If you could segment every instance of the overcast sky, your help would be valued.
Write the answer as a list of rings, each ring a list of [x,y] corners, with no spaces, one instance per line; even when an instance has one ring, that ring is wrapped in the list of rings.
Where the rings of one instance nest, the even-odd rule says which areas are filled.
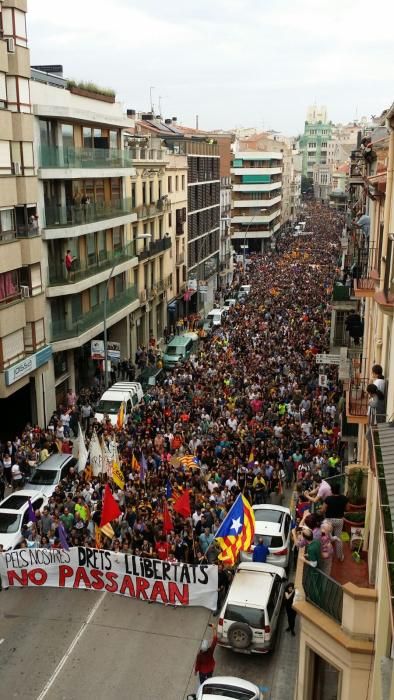
[[[112,87],[126,107],[142,110],[149,108],[149,87],[154,86],[152,93],[156,112],[161,95],[163,116],[177,116],[181,123],[193,126],[198,113],[200,128],[209,129],[239,126],[276,129],[291,136],[302,131],[307,106],[314,103],[327,105],[330,120],[345,122],[364,115],[378,114],[394,100],[394,46],[393,35],[394,3],[390,0],[381,0],[375,4],[365,0],[185,0],[29,0],[28,29],[32,64],[61,63],[65,76],[79,80],[91,80],[102,86]]]

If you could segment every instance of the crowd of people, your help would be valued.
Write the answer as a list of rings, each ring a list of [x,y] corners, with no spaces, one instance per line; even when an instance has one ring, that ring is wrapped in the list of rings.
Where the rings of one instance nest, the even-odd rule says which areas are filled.
[[[80,421],[88,443],[94,430],[109,448],[116,440],[125,486],[123,490],[112,483],[113,493],[123,514],[113,523],[114,537],[101,536],[100,547],[150,557],[196,563],[216,560],[214,534],[240,491],[253,503],[283,503],[285,489],[296,485],[302,503],[319,501],[319,481],[337,473],[343,456],[337,405],[341,394],[335,367],[325,369],[329,379],[324,387],[320,386],[315,354],[327,351],[329,338],[329,306],[332,283],[338,268],[339,238],[343,223],[341,215],[313,202],[305,212],[308,233],[299,237],[281,236],[274,251],[252,255],[246,271],[241,265],[235,276],[231,296],[240,284],[251,284],[251,292],[243,302],[229,308],[227,316],[188,361],[173,370],[162,373],[162,382],[151,388],[122,429],[112,427],[109,421],[95,423],[92,409],[100,391],[97,384],[78,396],[71,390],[46,429],[28,426],[22,435],[0,447],[2,482],[19,489],[11,472],[17,464],[23,477],[53,451],[71,452]],[[80,472],[76,463],[55,490],[43,512],[36,514],[36,522],[26,524],[24,547],[59,547],[59,525],[62,521],[70,545],[96,545],[106,475],[92,476],[89,469]],[[175,498],[187,489],[190,495],[191,517],[184,517],[171,509]],[[174,526],[170,533],[163,526],[163,501],[167,502]],[[223,593],[230,578],[222,566],[218,578]],[[146,469],[134,468],[143,461]]]

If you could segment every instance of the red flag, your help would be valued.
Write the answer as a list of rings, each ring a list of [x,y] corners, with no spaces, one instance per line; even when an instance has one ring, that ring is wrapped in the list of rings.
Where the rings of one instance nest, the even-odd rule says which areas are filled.
[[[169,533],[174,529],[172,519],[169,512],[168,507],[166,502],[164,502],[163,509],[163,530],[165,534]]]
[[[185,490],[177,499],[173,504],[173,510],[181,515],[186,518],[191,516],[190,502],[189,491]]]
[[[114,498],[111,491],[108,482],[105,486],[105,490],[104,494],[102,511],[100,525],[101,528],[107,524],[121,515],[122,513],[117,502]]]

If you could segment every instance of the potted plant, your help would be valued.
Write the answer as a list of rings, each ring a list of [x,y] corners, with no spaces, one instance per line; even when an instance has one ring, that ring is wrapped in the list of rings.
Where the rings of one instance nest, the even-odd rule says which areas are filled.
[[[356,511],[351,511],[345,512],[343,520],[344,531],[350,533],[352,527],[363,527],[365,524],[365,518],[366,514],[365,510],[360,510]]]
[[[361,468],[353,470],[348,476],[347,493],[348,502],[347,507],[347,511],[365,511],[366,500],[362,493],[363,487],[364,474],[363,470]]]

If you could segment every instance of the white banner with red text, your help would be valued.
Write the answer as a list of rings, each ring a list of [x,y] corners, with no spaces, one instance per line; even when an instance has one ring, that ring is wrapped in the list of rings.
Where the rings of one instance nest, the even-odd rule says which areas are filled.
[[[179,606],[201,606],[212,610],[216,609],[218,580],[217,566],[211,565],[195,565],[144,558],[138,556],[82,547],[73,547],[68,550],[54,549],[25,549],[14,550],[0,554],[0,572],[3,587],[47,587],[101,590],[143,600]]]

